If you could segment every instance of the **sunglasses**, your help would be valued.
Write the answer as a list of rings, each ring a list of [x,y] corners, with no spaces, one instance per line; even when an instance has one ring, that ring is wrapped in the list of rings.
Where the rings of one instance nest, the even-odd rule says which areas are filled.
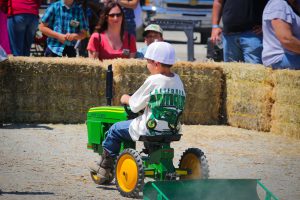
[[[122,13],[111,13],[113,14],[109,14],[107,15],[111,18],[117,17],[118,18],[122,16]]]

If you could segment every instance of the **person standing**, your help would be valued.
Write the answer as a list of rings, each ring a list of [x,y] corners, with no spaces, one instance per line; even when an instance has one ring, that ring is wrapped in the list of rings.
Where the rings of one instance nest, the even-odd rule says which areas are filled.
[[[0,4],[3,10],[7,10],[8,17],[7,21],[7,25],[9,37],[11,51],[14,56],[29,56],[32,43],[33,43],[34,37],[37,29],[39,17],[39,9],[41,2],[40,0],[0,0]]]
[[[262,16],[263,10],[268,0],[214,0],[213,7],[212,20],[212,24],[211,41],[216,44],[219,40],[223,39],[223,54],[225,62],[230,62],[237,61],[250,63],[261,64],[262,62],[261,58],[262,48]],[[223,30],[219,25],[221,17],[223,24]]]
[[[124,12],[119,4],[110,0],[105,6],[102,13],[101,13],[99,22],[95,29],[95,32],[91,36],[87,48],[89,54],[89,58],[98,58],[99,60],[121,58],[134,58],[136,53],[136,40],[134,35],[130,34],[124,30],[125,20]]]
[[[134,9],[136,9],[140,1],[138,0],[117,0],[117,3],[121,6],[122,6],[123,11],[125,16],[125,31],[126,31],[131,34],[135,36],[136,36],[136,27],[135,16]]]
[[[264,66],[270,66],[274,69],[283,69],[287,68],[300,70],[300,0],[270,0],[266,6],[263,15],[263,29],[264,33],[263,40],[263,47],[262,58]]]
[[[86,38],[88,28],[87,21],[85,20],[82,8],[76,3],[72,0],[59,0],[49,6],[44,15],[39,26],[40,31],[47,36],[47,47],[45,51],[45,56],[50,57],[62,57],[60,56],[76,57],[76,52],[75,47],[77,40],[81,40]]]

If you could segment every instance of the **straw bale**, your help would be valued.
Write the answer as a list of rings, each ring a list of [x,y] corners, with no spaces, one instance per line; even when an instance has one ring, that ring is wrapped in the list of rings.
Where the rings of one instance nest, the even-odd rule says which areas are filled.
[[[272,123],[271,132],[279,135],[283,135],[289,137],[297,139],[300,139],[300,124],[298,123],[294,123],[284,122],[280,120],[272,120]]]
[[[219,63],[224,72],[224,81],[225,86],[223,96],[224,101],[222,115],[227,117],[227,122],[229,125],[248,129],[252,129],[262,131],[270,131],[271,123],[271,110],[273,101],[272,96],[273,85],[271,76],[272,70],[261,65],[256,65],[244,63]]]
[[[175,71],[180,71],[180,76],[184,84],[185,89],[187,97],[186,101],[185,110],[182,118],[182,122],[186,124],[219,124],[219,116],[221,105],[222,81],[222,71],[212,63],[203,63],[199,62],[195,63],[185,62],[179,62],[175,64]]]
[[[275,102],[272,109],[272,124],[271,131],[277,134],[280,134],[288,136],[299,139],[300,137],[300,88],[299,89],[300,83],[300,72],[297,70],[277,70],[273,72],[274,86],[273,98]]]

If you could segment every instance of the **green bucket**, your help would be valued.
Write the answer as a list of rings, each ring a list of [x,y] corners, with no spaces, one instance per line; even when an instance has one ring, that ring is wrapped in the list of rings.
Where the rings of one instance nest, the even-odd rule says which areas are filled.
[[[257,193],[257,187],[258,179],[201,179],[199,180],[193,180],[171,181],[160,181],[150,182],[146,183],[144,187],[143,194],[144,200],[164,199],[169,200],[194,200],[198,199],[205,200],[258,200],[260,199]]]

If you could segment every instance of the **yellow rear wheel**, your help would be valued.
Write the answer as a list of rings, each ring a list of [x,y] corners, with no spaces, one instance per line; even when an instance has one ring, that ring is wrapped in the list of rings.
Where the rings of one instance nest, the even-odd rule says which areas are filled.
[[[190,148],[186,150],[181,157],[179,164],[179,168],[182,169],[186,169],[190,171],[190,174],[188,175],[181,176],[180,179],[204,179],[209,177],[209,173],[208,164],[206,158],[204,154],[200,149],[196,148]]]
[[[139,197],[139,193],[142,191],[144,183],[144,172],[143,165],[141,157],[137,151],[133,149],[125,149],[119,156],[116,163],[115,170],[115,175],[117,188],[122,195],[122,196],[134,198]]]

